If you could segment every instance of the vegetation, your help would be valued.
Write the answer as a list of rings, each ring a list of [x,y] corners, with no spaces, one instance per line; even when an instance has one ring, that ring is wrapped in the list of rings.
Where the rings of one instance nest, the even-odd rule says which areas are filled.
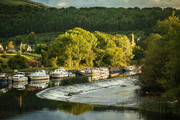
[[[110,66],[108,65],[115,66],[123,66],[128,64],[130,60],[133,56],[132,52],[132,48],[128,39],[125,35],[121,35],[117,34],[118,35],[112,35],[99,32],[98,31],[94,32],[94,34],[80,28],[75,28],[71,30],[68,30],[65,34],[61,34],[56,40],[52,42],[48,49],[47,53],[42,53],[42,58],[45,62],[45,65],[49,65],[49,63],[48,59],[56,60],[58,65],[72,68],[70,67],[79,67],[80,65],[89,66],[91,67],[95,65],[96,66]]]
[[[141,102],[139,106],[141,106],[138,108],[142,111],[154,112],[167,114],[171,114],[178,115],[180,114],[179,111],[180,107],[179,109],[179,103],[173,102],[169,102],[169,100],[162,98],[158,98],[158,97],[156,98],[146,98]]]
[[[73,77],[65,79],[64,79],[60,82],[60,86],[70,85],[75,84],[88,83],[89,82],[88,77],[84,77],[80,76],[82,77]]]
[[[143,73],[140,77],[141,89],[144,91],[152,92],[156,92],[160,91],[165,92],[164,96],[170,97],[175,99],[179,99],[180,97],[180,81],[179,83],[180,76],[178,72],[180,68],[179,58],[180,54],[180,40],[179,42],[180,36],[180,21],[179,17],[176,17],[174,11],[172,14],[169,18],[162,21],[158,21],[157,26],[156,24],[157,31],[160,34],[150,34],[150,35],[147,39],[149,40],[146,52],[146,56],[144,60],[144,65],[142,69]]]
[[[158,7],[152,8],[126,8],[128,9],[122,8],[109,8],[103,7],[81,8],[70,7],[68,8],[55,8],[49,7],[27,0],[1,0],[0,3],[0,30],[1,28],[0,35],[3,39],[4,38],[20,35],[28,34],[31,32],[35,32],[36,34],[40,33],[51,32],[64,32],[75,27],[80,27],[87,30],[92,32],[97,30],[103,32],[112,32],[116,33],[118,31],[143,31],[147,33],[151,32],[157,20],[162,20],[170,16],[172,11],[175,10],[177,15],[179,15],[180,11],[172,8],[167,8],[163,9]]]
[[[8,64],[11,69],[21,69],[28,68],[29,67],[27,59],[19,55],[16,55],[8,61]]]

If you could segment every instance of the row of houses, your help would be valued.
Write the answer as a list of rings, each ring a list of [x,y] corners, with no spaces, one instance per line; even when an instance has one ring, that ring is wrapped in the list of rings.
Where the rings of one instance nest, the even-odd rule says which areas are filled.
[[[32,51],[32,49],[30,45],[26,44],[23,44],[21,45],[25,47],[25,51],[30,51],[28,52]],[[13,51],[18,51],[18,50],[14,48],[12,49],[8,49],[7,47],[5,48],[9,51],[15,52]],[[0,44],[0,50],[4,50],[3,46]],[[20,47],[20,46],[19,45],[19,47]]]

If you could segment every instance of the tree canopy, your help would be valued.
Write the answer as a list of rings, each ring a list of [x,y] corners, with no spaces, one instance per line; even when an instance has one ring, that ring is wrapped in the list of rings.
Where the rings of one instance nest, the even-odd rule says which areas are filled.
[[[102,33],[97,31],[93,33],[92,33],[81,28],[76,28],[69,30],[64,34],[61,34],[56,40],[52,42],[48,49],[47,55],[48,54],[49,59],[58,57],[57,58],[57,64],[60,65],[70,67],[78,67],[79,65],[94,66],[101,66],[103,65],[108,66],[108,65],[115,66],[122,66],[127,65],[132,57],[133,57],[132,50],[130,43],[127,37],[123,35],[113,35]]]
[[[157,91],[162,90],[160,91],[165,91],[165,95],[169,97],[179,98],[180,96],[180,81],[179,83],[180,76],[178,71],[180,68],[179,58],[180,58],[180,29],[180,21],[179,17],[175,16],[175,15],[174,11],[171,16],[169,18],[162,21],[158,21],[156,27],[158,33],[159,31],[159,34],[150,34],[148,38],[147,37],[148,43],[148,44],[146,52],[146,56],[144,62],[143,70],[143,74],[140,76],[141,88],[146,91]]]

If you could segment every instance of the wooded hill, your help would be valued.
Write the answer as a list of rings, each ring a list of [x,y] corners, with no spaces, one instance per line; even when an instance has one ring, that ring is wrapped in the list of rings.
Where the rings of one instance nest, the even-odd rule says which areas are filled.
[[[28,34],[32,31],[36,33],[55,32],[64,32],[75,27],[80,27],[89,31],[113,32],[126,31],[145,31],[147,34],[151,32],[153,27],[157,22],[158,20],[162,20],[166,18],[171,15],[172,11],[175,10],[176,15],[179,16],[180,14],[180,10],[176,10],[172,8],[167,8],[163,9],[158,7],[154,8],[145,8],[141,9],[136,7],[137,8],[110,8],[102,7],[80,8],[71,7],[67,8],[54,8],[50,7],[34,2],[27,0],[1,0],[0,3],[0,38],[5,38],[20,35]]]

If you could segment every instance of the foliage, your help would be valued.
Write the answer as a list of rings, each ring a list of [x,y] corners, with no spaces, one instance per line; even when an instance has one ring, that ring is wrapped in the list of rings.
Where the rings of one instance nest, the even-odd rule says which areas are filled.
[[[143,58],[144,58],[144,50],[139,46],[135,46],[133,49],[133,54],[135,55],[133,59],[135,60],[139,60],[138,61]]]
[[[8,49],[13,49],[14,47],[13,42],[11,40],[8,45]]]
[[[85,61],[85,64],[90,65],[92,66],[93,64],[94,56],[93,49],[95,48],[97,39],[93,34],[80,28],[75,28],[72,30],[70,30],[66,32],[66,33],[59,36],[56,41],[52,42],[51,46],[49,47],[48,52],[49,58],[53,58],[57,57],[58,59],[58,64],[61,65],[65,66],[70,67],[70,68],[74,66],[78,67],[81,61]]]
[[[0,60],[0,73],[2,71],[3,67],[3,61]]]
[[[46,64],[47,67],[58,67],[57,64],[57,57],[55,58],[48,59],[48,60]]]
[[[30,67],[28,66],[28,62],[27,59],[19,55],[15,55],[13,58],[9,59],[8,64],[11,69],[22,69]]]
[[[142,69],[143,73],[140,77],[141,89],[145,91],[157,91],[161,90],[165,91],[165,95],[168,97],[174,98],[178,99],[180,96],[178,90],[179,92],[179,87],[180,83],[179,81],[180,77],[179,72],[178,72],[180,68],[179,58],[180,54],[180,40],[179,42],[180,36],[180,22],[179,18],[174,15],[174,12],[169,18],[162,21],[158,21],[156,28],[161,34],[161,36],[157,34],[151,34],[148,39],[148,45],[144,62],[144,65]]]
[[[32,45],[36,44],[36,37],[34,32],[32,32],[27,36],[27,40],[28,44]]]
[[[108,65],[115,66],[124,66],[128,64],[130,60],[133,56],[132,52],[132,48],[128,39],[125,35],[118,35],[120,34],[112,35],[103,33],[96,31],[94,34],[80,28],[75,28],[73,29],[68,31],[64,34],[61,34],[54,42],[53,40],[51,44],[48,48],[47,56],[45,53],[42,53],[42,59],[47,59],[43,62],[47,65],[52,60],[47,60],[50,59],[58,57],[57,58],[57,64],[60,66],[65,66],[70,68],[74,67],[78,67],[81,65],[92,67],[93,66],[110,66]]]
[[[80,8],[71,8],[73,7],[65,8],[53,8],[44,6],[44,5],[27,0],[1,0],[0,3],[1,8],[0,11],[0,37],[5,38],[20,35],[29,34],[32,30],[36,33],[55,32],[64,32],[77,26],[85,29],[89,31],[96,31],[96,30],[104,32],[108,32],[127,31],[145,31],[143,32],[148,33],[151,31],[157,20],[162,20],[168,17],[174,9],[172,8],[142,8],[144,9],[136,8],[110,8],[102,7]],[[179,15],[180,14],[179,10],[176,10],[176,14]]]
[[[41,52],[42,50],[47,51],[48,47],[46,44],[39,44],[41,45],[36,45],[35,49],[35,53],[40,54],[41,54]]]
[[[40,67],[42,66],[42,65],[41,61],[40,61],[33,59],[27,59],[28,61],[28,65],[31,67],[37,67],[35,68]]]
[[[107,34],[96,31],[95,33],[94,33],[98,40],[97,43],[97,50],[96,48],[97,54],[97,58],[96,58],[98,62],[98,66],[102,65],[106,65],[107,66],[109,65],[114,66],[124,66],[128,64],[130,60],[131,59],[133,58],[132,49],[132,48],[130,44],[129,39],[124,35],[122,35],[118,34],[114,35]]]
[[[75,77],[64,79],[60,82],[60,86],[70,85],[75,84],[88,83],[89,82],[88,77],[83,77],[85,76],[81,77]]]
[[[14,42],[16,46],[20,46],[21,42],[23,42],[22,36],[16,36],[15,38],[15,42]]]

